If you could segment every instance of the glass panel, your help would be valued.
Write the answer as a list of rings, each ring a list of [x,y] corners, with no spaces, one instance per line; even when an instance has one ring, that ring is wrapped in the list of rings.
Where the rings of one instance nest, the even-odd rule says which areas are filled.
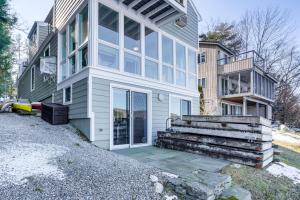
[[[69,51],[70,53],[74,51],[77,47],[76,32],[76,21],[74,21],[70,24],[69,29]]]
[[[186,86],[186,73],[185,73],[181,71],[178,71],[177,69],[176,76],[176,85],[185,86]]]
[[[251,92],[251,72],[249,71],[245,71],[247,72],[241,72],[240,75],[240,89],[241,93],[247,93]]]
[[[98,38],[105,41],[115,44],[119,44],[119,14],[111,9],[101,4],[99,4],[99,14],[98,19],[99,23],[98,30]]]
[[[188,58],[189,64],[189,72],[195,74],[197,73],[197,69],[196,56],[196,52],[195,52],[191,50],[189,50]]]
[[[222,77],[222,94],[223,96],[228,95],[228,80],[226,76],[224,77]]]
[[[193,90],[197,90],[197,76],[191,75],[189,75],[189,88]]]
[[[46,50],[44,52],[44,57],[49,57],[50,55],[50,46],[48,46]]]
[[[113,114],[114,130],[113,141],[114,145],[124,145],[129,144],[130,132],[130,92],[126,90],[118,89],[113,89]]]
[[[86,6],[80,14],[79,17],[80,15],[80,30],[79,34],[80,40],[80,44],[82,44],[88,40],[88,6]]]
[[[87,46],[85,47],[81,50],[80,51],[79,53],[80,57],[80,67],[83,68],[87,66],[88,66],[88,48]]]
[[[147,60],[145,62],[145,76],[152,79],[156,79],[157,80],[159,75],[158,74],[158,64],[154,62]]]
[[[239,92],[239,74],[233,74],[229,75],[228,85],[229,87],[229,95],[238,94]]]
[[[148,134],[148,122],[147,124],[148,119],[147,114],[148,114],[147,109],[147,94],[134,92],[132,94],[132,109],[133,129],[133,144],[146,144],[148,141],[147,132]]]
[[[119,51],[116,49],[109,47],[105,45],[100,44],[98,48],[98,64],[102,66],[108,67],[116,69],[119,69]]]
[[[132,55],[133,54],[125,53],[124,66],[124,71],[127,72],[140,75],[141,73],[141,61],[140,57]]]
[[[169,83],[174,83],[174,72],[172,67],[164,66],[163,67],[163,73],[162,71],[163,75],[163,81]]]
[[[124,17],[124,33],[125,37],[124,38],[125,44],[125,48],[136,52],[140,52],[141,40],[141,35],[140,24],[134,21],[127,17]]]
[[[181,99],[176,97],[171,97],[171,103],[170,116],[174,119],[181,117]]]
[[[76,55],[73,55],[69,60],[69,71],[70,69],[69,74],[71,75],[76,73]]]
[[[71,100],[71,87],[69,87],[65,89],[65,102],[70,102]]]
[[[185,47],[177,43],[176,46],[176,67],[179,69],[186,70],[186,58]]]
[[[222,115],[225,116],[229,114],[228,111],[228,105],[226,104],[222,104]]]
[[[61,40],[62,52],[61,56],[62,60],[65,60],[67,55],[67,44],[66,35],[66,31],[62,33],[61,36]]]
[[[162,39],[162,50],[163,62],[167,64],[173,65],[173,40],[172,40],[168,38],[163,36]]]
[[[145,50],[146,56],[156,59],[158,59],[158,33],[146,27],[145,30]]]
[[[181,113],[182,117],[184,115],[191,115],[191,102],[186,100],[182,100],[181,103]]]

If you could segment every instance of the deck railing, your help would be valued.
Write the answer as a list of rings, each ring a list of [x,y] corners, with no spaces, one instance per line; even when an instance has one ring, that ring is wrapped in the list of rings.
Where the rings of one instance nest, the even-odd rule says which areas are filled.
[[[228,57],[223,58],[218,60],[217,61],[218,66],[222,66],[236,62],[248,59],[253,59],[254,68],[254,66],[261,68],[263,71],[265,68],[265,60],[255,51],[249,51],[240,54]]]

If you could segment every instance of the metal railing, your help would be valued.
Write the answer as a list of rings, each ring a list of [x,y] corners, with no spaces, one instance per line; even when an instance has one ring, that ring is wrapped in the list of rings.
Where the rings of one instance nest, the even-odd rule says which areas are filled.
[[[246,52],[236,55],[228,57],[223,58],[218,60],[217,61],[218,66],[223,66],[227,64],[229,64],[240,61],[248,59],[253,59],[253,62],[254,66],[261,68],[263,71],[265,68],[265,61],[257,52],[253,50],[254,51],[250,51]]]

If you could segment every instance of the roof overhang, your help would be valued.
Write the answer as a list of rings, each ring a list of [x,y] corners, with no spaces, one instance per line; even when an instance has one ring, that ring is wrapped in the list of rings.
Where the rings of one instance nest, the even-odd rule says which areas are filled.
[[[159,26],[167,23],[173,20],[175,20],[182,16],[187,14],[187,0],[118,0],[119,2],[124,4],[130,9],[131,9],[138,14],[147,18],[151,21]]]

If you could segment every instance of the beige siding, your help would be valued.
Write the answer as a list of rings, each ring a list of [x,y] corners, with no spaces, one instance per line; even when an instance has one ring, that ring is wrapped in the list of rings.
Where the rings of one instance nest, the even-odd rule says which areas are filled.
[[[210,46],[204,46],[200,48],[200,53],[203,52],[207,53],[206,54],[206,62],[202,64],[199,64],[199,78],[206,78],[206,88],[203,88],[205,105],[205,113],[203,114],[219,114],[217,113],[218,103],[218,97],[217,92],[218,88],[217,63],[217,59],[218,53],[217,55],[218,50],[216,47]]]
[[[246,59],[235,62],[221,66],[218,67],[218,74],[224,74],[229,73],[251,69],[253,66],[253,59],[251,58],[247,58],[249,59]]]
[[[55,25],[59,30],[63,28],[64,27],[66,23],[72,15],[84,1],[88,1],[86,0],[56,0],[55,3]]]

